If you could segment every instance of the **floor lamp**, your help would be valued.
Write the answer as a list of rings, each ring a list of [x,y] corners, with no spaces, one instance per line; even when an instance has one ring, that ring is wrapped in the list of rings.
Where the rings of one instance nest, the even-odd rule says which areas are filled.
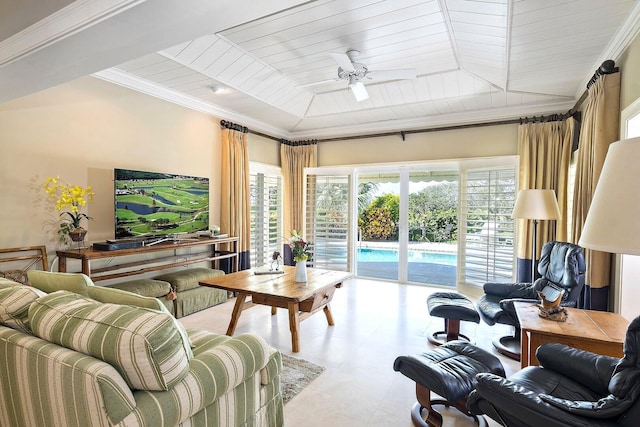
[[[535,282],[535,273],[537,241],[537,228],[538,220],[556,220],[560,218],[559,208],[554,190],[542,189],[526,189],[519,191],[512,214],[512,218],[533,220],[532,264],[531,267],[531,282]]]

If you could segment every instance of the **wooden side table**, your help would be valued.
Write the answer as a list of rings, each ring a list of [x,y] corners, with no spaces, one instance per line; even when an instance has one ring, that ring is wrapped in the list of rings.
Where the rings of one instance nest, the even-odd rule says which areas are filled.
[[[535,304],[523,302],[516,302],[515,306],[522,333],[521,338],[521,368],[531,365],[540,365],[534,353],[541,344],[555,342],[568,345],[577,348],[608,356],[623,357],[623,346],[626,332],[629,322],[619,314],[607,312],[568,308],[568,318],[564,323],[540,317],[538,308]]]

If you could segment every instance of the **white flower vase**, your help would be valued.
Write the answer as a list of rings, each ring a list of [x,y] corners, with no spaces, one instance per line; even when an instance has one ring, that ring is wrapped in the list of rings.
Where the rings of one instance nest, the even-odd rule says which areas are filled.
[[[297,261],[295,265],[295,282],[307,282],[307,278],[306,261]]]

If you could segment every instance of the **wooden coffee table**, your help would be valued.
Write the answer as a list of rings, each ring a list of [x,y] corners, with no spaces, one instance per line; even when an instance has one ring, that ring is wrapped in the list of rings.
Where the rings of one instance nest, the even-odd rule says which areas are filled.
[[[515,306],[521,329],[521,367],[539,364],[535,354],[536,349],[543,343],[555,342],[565,344],[577,348],[608,356],[623,357],[623,346],[626,332],[629,322],[619,314],[607,312],[569,308],[567,308],[568,318],[564,323],[540,317],[538,307],[534,304],[516,301]]]
[[[227,332],[229,336],[233,335],[242,311],[256,304],[272,306],[271,315],[275,315],[277,308],[286,308],[289,312],[289,321],[292,340],[292,352],[299,352],[299,324],[303,320],[322,309],[330,326],[335,325],[329,305],[336,289],[342,286],[342,282],[352,277],[351,273],[338,271],[313,268],[307,268],[308,281],[304,283],[295,282],[295,267],[283,266],[284,274],[264,274],[258,275],[252,270],[246,270],[217,277],[199,282],[203,286],[212,287],[237,293],[237,297]],[[246,301],[248,297],[252,297],[250,301]]]

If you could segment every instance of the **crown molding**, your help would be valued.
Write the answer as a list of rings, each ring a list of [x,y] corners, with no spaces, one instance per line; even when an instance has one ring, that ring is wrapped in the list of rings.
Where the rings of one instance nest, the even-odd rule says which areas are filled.
[[[29,55],[107,19],[145,2],[147,0],[76,0],[74,2],[10,37],[0,43],[0,67]]]
[[[92,76],[191,109],[210,115],[236,122],[255,130],[277,138],[292,140],[335,138],[397,131],[451,126],[477,124],[494,121],[510,120],[529,115],[551,114],[560,112],[564,113],[574,106],[575,100],[552,102],[540,105],[529,105],[488,110],[481,112],[476,111],[470,112],[446,114],[427,120],[423,117],[411,119],[381,121],[350,126],[344,126],[305,131],[291,132],[278,128],[255,119],[214,105],[175,91],[170,90],[162,86],[132,75],[116,68],[113,68],[92,74]]]
[[[211,104],[181,93],[132,75],[116,68],[112,68],[92,74],[92,76],[160,99],[219,118],[236,122],[255,130],[277,138],[290,139],[291,135],[287,132],[267,124],[263,122]]]
[[[601,58],[601,62],[608,59],[619,59],[640,32],[640,2],[636,1],[631,10],[628,16],[614,37],[605,49]]]
[[[640,2],[636,1],[624,22],[616,33],[599,58],[596,64],[593,65],[592,70],[595,72],[605,60],[612,59],[617,62],[626,50],[640,33]],[[589,73],[583,81],[575,95],[578,100],[586,89],[588,83],[593,75],[593,73]]]

